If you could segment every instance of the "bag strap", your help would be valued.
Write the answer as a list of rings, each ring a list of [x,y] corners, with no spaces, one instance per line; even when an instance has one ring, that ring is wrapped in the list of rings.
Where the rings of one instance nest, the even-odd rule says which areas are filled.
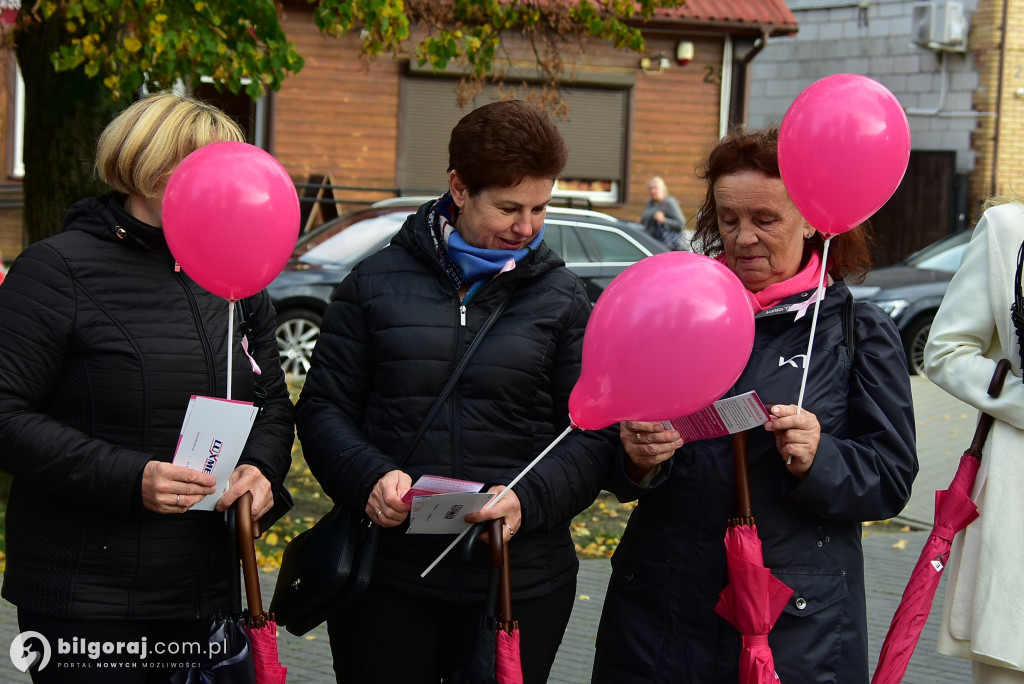
[[[844,337],[850,358],[852,370],[856,345],[855,324],[855,302],[851,293],[844,302],[842,322]]]
[[[1020,355],[1022,365],[1024,365],[1024,288],[1022,288],[1022,272],[1024,272],[1024,241],[1018,251],[1017,262],[1017,266],[1014,285],[1014,300],[1010,308],[1011,320],[1018,338],[1018,351]]]
[[[401,466],[406,462],[454,387],[485,335],[503,311],[514,293],[514,287],[495,308],[474,338],[447,382],[423,419],[415,436],[408,446],[405,453],[397,465]]]

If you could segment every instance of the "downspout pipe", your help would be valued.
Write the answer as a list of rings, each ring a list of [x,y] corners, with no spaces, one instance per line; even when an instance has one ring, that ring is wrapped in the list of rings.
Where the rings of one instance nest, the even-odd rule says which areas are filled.
[[[734,59],[732,81],[730,88],[730,107],[729,118],[731,123],[746,123],[749,103],[749,80],[750,65],[753,60],[767,45],[770,39],[770,27],[760,26],[761,35],[746,53]]]
[[[996,93],[996,110],[997,114],[1001,112],[1002,95],[1007,34],[1008,0],[1003,0],[1001,30],[1001,36]],[[993,196],[997,194],[998,156],[999,146],[999,132],[1001,117],[997,117],[993,129],[992,167],[990,189],[989,195]]]

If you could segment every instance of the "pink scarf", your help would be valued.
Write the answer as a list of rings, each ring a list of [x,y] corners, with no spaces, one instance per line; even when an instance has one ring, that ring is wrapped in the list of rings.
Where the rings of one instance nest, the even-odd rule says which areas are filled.
[[[775,283],[756,293],[745,290],[755,315],[774,306],[785,299],[799,293],[816,288],[820,274],[819,270],[821,262],[820,255],[817,250],[813,250],[809,256],[807,264],[795,275],[787,280]],[[721,263],[726,264],[726,256],[724,253],[715,258]],[[828,284],[827,276],[824,285]]]

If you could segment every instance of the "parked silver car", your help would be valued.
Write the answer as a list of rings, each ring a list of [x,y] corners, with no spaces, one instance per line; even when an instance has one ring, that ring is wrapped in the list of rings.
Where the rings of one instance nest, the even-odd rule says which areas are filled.
[[[288,374],[304,375],[309,367],[313,348],[319,336],[323,314],[337,286],[360,260],[387,245],[422,198],[395,198],[330,221],[301,237],[290,261],[268,288],[277,312],[277,334],[282,366]],[[628,266],[645,257],[668,250],[665,246],[646,233],[641,225],[595,211],[552,207],[547,210],[544,241],[563,258],[567,266],[582,277],[590,297],[593,302],[613,278]]]
[[[874,302],[892,317],[900,331],[911,374],[923,373],[923,353],[933,319],[954,273],[958,270],[963,253],[973,231],[965,230],[950,235],[916,252],[899,264],[870,271],[863,284],[849,286],[855,299]]]

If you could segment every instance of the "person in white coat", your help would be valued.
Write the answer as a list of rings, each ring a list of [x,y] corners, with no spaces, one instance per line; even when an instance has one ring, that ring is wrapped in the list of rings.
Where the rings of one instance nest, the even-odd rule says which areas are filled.
[[[1024,683],[1024,594],[1021,590],[1021,570],[1024,566],[1024,499],[1019,492],[1024,473],[1024,390],[1018,334],[1011,321],[1010,308],[1015,299],[1015,282],[1024,235],[1024,199],[990,201],[963,255],[961,267],[954,276],[933,322],[924,355],[926,376],[949,393],[996,419],[984,447],[972,498],[979,506],[980,516],[953,542],[947,572],[949,579],[938,644],[939,653],[972,660],[975,684]],[[1011,368],[996,399],[986,393],[998,360],[1009,359]]]

